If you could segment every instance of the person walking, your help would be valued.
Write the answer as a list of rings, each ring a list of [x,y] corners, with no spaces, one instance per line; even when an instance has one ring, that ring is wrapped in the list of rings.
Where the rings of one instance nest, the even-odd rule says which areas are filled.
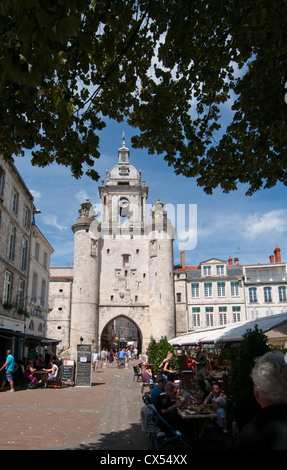
[[[125,359],[126,353],[124,349],[121,349],[118,354],[118,368],[126,366],[125,365]]]
[[[102,368],[106,366],[107,354],[106,350],[105,349],[104,347],[101,351],[100,355],[101,365]]]
[[[109,354],[108,352],[108,364],[110,365],[107,365],[111,368],[113,366],[114,358],[114,354],[113,350],[110,350]]]
[[[10,386],[10,392],[14,392],[14,386],[13,377],[15,362],[13,355],[12,357],[12,352],[11,350],[7,350],[6,355],[6,361],[0,369],[0,373],[4,368],[5,370],[5,374],[3,378],[2,385],[0,389],[2,392],[5,386],[6,382],[8,382]]]

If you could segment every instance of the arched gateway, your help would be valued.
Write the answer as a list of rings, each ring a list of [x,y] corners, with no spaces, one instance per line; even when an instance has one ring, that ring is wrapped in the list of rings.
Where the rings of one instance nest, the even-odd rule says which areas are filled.
[[[173,276],[173,251],[174,229],[168,218],[163,203],[159,200],[151,206],[150,217],[148,221],[147,206],[148,189],[141,180],[141,174],[130,163],[130,153],[123,140],[122,146],[118,151],[118,163],[106,175],[106,182],[102,181],[99,191],[101,201],[100,206],[95,206],[88,200],[82,203],[79,215],[72,228],[74,235],[74,261],[73,268],[66,268],[70,273],[62,287],[71,305],[66,305],[66,322],[58,333],[62,340],[62,348],[68,347],[70,358],[75,358],[77,345],[81,338],[87,343],[92,343],[99,349],[103,331],[107,324],[117,317],[127,318],[136,325],[141,333],[142,348],[147,348],[151,338],[159,339],[163,336],[170,338],[175,335],[174,293]],[[53,317],[58,315],[56,298],[59,298],[59,283],[64,282],[56,268],[51,268],[50,297],[52,309],[49,319],[49,327],[53,326]],[[55,336],[58,332],[54,329],[49,332]]]
[[[142,350],[142,335],[141,331],[135,323],[129,318],[125,316],[119,316],[109,321],[106,325],[101,332],[100,341],[100,349],[105,348],[109,350],[118,350],[121,348],[132,347],[136,347],[140,350]]]

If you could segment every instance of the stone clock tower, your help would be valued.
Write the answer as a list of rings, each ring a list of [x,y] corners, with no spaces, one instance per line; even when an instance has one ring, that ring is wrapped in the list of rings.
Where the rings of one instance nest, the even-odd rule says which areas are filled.
[[[135,324],[139,332],[142,348],[146,348],[152,336],[157,340],[164,336],[169,339],[175,335],[175,318],[173,272],[173,251],[174,229],[168,218],[163,203],[159,200],[148,209],[147,201],[148,190],[141,178],[141,173],[130,162],[130,152],[123,139],[122,145],[118,152],[118,163],[106,175],[106,182],[103,180],[99,190],[101,205],[95,208],[89,200],[82,203],[78,218],[72,228],[74,232],[74,256],[70,329],[70,356],[74,358],[77,345],[82,337],[85,343],[92,343],[100,349],[102,335],[105,328],[111,321],[119,317],[126,318]]]

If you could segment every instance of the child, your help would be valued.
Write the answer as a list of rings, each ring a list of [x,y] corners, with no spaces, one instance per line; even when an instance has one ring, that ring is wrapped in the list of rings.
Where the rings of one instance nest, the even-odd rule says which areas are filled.
[[[226,400],[222,397],[218,397],[213,400],[212,407],[216,414],[215,422],[204,424],[201,433],[199,437],[201,439],[203,436],[204,432],[206,428],[212,429],[221,434],[223,433],[227,433],[227,424],[225,408],[226,406]]]
[[[215,398],[212,406],[216,412],[216,416],[217,415],[215,420],[216,424],[221,431],[225,433],[227,432],[226,411],[225,412],[226,404],[226,400],[222,397],[219,397]]]

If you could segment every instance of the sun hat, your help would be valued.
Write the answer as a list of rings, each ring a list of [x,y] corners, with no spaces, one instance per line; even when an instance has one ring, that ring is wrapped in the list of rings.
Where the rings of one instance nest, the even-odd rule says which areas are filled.
[[[226,405],[226,400],[222,397],[218,397],[213,400],[217,403],[218,403],[223,407],[227,406]]]

